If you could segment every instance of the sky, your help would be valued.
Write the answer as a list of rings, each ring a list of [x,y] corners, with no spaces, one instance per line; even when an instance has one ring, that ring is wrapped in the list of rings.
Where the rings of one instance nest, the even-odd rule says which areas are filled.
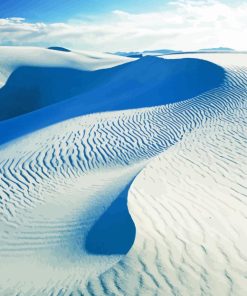
[[[123,0],[30,0],[0,0],[0,45],[35,46],[60,46],[75,49],[102,51],[139,51],[157,49],[192,50],[203,48],[227,47],[239,50],[247,50],[247,0]]]

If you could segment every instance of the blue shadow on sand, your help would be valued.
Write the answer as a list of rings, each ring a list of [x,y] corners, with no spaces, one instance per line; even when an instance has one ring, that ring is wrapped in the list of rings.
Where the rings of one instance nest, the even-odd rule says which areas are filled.
[[[81,71],[68,68],[26,67],[20,67],[12,73],[4,87],[0,89],[0,131],[0,144],[4,143],[44,127],[78,116],[97,112],[114,111],[162,105],[177,102],[191,98],[221,85],[225,77],[224,69],[215,64],[203,60],[187,58],[183,59],[165,59],[151,56],[147,56],[135,61],[108,69],[93,71]]]
[[[92,254],[103,255],[123,255],[127,253],[130,249],[134,242],[136,232],[135,225],[129,213],[127,205],[128,190],[129,190],[131,183],[120,193],[120,194],[117,198],[110,206],[93,226],[88,234],[86,238],[85,247],[87,252]]]

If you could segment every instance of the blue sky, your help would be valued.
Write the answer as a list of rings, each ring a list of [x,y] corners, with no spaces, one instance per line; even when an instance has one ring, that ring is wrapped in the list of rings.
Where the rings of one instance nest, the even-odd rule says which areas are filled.
[[[140,12],[155,11],[164,7],[169,2],[165,0],[155,0],[151,1],[145,0],[124,0],[120,1],[112,0],[59,0],[55,1],[49,0],[0,0],[0,18],[19,17],[25,18],[30,21],[37,21],[50,22],[59,21],[59,22],[84,16],[85,18],[89,15],[99,15],[108,13],[115,10],[122,10],[135,13]]]
[[[165,48],[183,50],[195,50],[200,48],[221,47],[229,47],[241,50],[247,49],[247,40],[243,37],[247,35],[247,1],[243,0],[157,0],[150,1],[146,0],[65,0],[49,0],[0,0],[0,45],[53,46],[63,46],[69,48],[102,51],[132,51]]]

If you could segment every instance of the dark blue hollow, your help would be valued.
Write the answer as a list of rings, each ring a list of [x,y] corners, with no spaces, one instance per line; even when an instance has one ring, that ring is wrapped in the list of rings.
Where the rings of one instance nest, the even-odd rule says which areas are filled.
[[[104,255],[109,255],[126,254],[134,243],[136,231],[134,223],[128,211],[127,204],[127,200],[128,192],[130,185],[129,184],[94,225],[91,229],[86,238],[85,247],[88,252],[93,254]]]

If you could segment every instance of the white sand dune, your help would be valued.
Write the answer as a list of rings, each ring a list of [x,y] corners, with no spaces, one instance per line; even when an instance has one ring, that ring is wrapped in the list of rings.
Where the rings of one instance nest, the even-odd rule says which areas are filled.
[[[0,102],[2,111],[0,125],[0,144],[14,138],[67,119],[91,113],[107,111],[125,110],[162,105],[188,99],[208,90],[218,87],[223,83],[225,74],[223,69],[215,64],[209,62],[196,59],[166,60],[155,57],[147,57],[137,60],[124,60],[125,64],[110,68],[93,71],[60,67],[23,66],[14,71],[10,76],[4,87],[0,91]],[[45,53],[50,57],[50,51]],[[202,75],[196,75],[199,71]],[[10,128],[12,133],[7,132]],[[115,59],[114,55],[110,60]],[[147,72],[146,69],[153,69]]]
[[[246,226],[246,214],[247,144],[246,140],[247,136],[246,128],[247,124],[247,102],[241,102],[238,108],[226,114],[219,119],[211,120],[204,127],[194,131],[180,142],[148,165],[137,178],[129,193],[129,209],[137,230],[135,244],[125,259],[111,271],[102,276],[102,280],[107,283],[108,278],[123,273],[123,266],[126,266],[128,276],[118,283],[120,291],[138,291],[139,295],[246,295],[246,268],[247,264],[246,249],[247,245]],[[117,292],[117,284],[110,288]]]
[[[92,70],[103,69],[114,66],[118,65],[127,61],[131,61],[131,59],[125,57],[121,57],[110,54],[88,51],[82,51],[74,50],[69,52],[57,51],[52,50],[43,48],[33,47],[27,47],[1,46],[0,52],[1,52],[0,60],[1,62],[0,80],[2,85],[6,83],[6,81],[12,72],[20,67],[27,66],[54,67],[65,68],[67,67],[71,69],[82,70]]]
[[[0,73],[0,105],[1,111],[0,116],[0,120],[4,120],[33,111],[51,104],[57,102],[67,99],[91,88],[100,80],[103,80],[102,75],[96,79],[94,73],[95,70],[110,68],[125,63],[133,61],[133,59],[106,54],[91,52],[76,51],[66,52],[48,49],[27,47],[0,47],[0,62],[1,66]]]
[[[247,167],[246,147],[247,83],[247,66],[246,55],[229,54],[225,63],[220,54],[202,54],[184,56],[179,54],[167,65],[157,58],[134,61],[122,69],[113,72],[115,76],[91,92],[3,122],[0,131],[5,132],[0,149],[0,271],[0,295],[228,295],[246,295],[246,233],[246,203],[247,189],[245,184]],[[126,101],[131,94],[128,77],[139,75],[148,64],[151,75],[143,75],[144,84],[137,80],[140,90],[133,92],[134,102]],[[88,95],[92,98],[109,96],[109,102],[96,109],[77,103]],[[34,125],[21,134],[11,128],[19,123],[31,126],[38,114],[42,117],[58,117],[40,126]],[[181,79],[187,70],[190,78],[196,72],[202,79],[187,85]],[[72,105],[67,118],[55,113],[56,108],[63,108]],[[128,88],[124,95],[111,104],[115,94],[124,88],[124,82]],[[184,92],[170,91],[168,81],[172,81],[170,88],[176,88],[175,79]],[[113,111],[75,117],[71,117],[96,111]],[[10,143],[5,133],[8,129],[13,132]],[[114,85],[118,87],[116,93],[109,91]],[[211,75],[217,80],[205,79]],[[135,105],[139,96],[144,98]],[[183,58],[178,64],[176,58]],[[177,97],[168,99],[172,94]],[[162,69],[169,64],[167,70]]]

